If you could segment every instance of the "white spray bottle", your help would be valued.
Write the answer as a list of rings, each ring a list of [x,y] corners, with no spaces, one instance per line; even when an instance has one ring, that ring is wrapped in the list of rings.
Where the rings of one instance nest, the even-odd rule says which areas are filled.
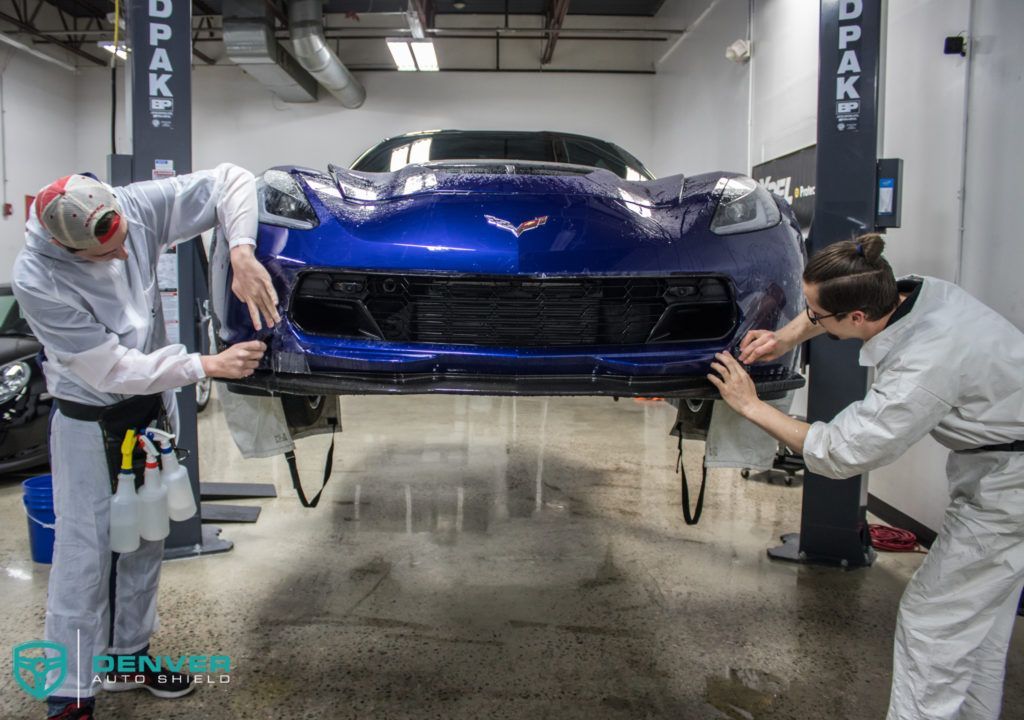
[[[140,545],[140,526],[139,503],[135,490],[135,476],[132,466],[132,454],[135,443],[135,430],[127,430],[121,447],[122,463],[117,478],[117,489],[111,501],[110,514],[110,544],[112,552],[125,553],[137,550]]]
[[[179,522],[192,518],[196,513],[197,508],[187,468],[179,464],[173,445],[174,436],[169,433],[154,428],[148,430],[147,434],[159,441],[161,449],[162,478],[168,493],[168,507],[171,520]]]
[[[157,457],[159,452],[151,439],[141,434],[137,440],[144,448],[147,454],[144,476],[144,484],[138,493],[140,516],[140,534],[143,539],[151,541],[164,540],[169,534],[169,522],[167,496],[167,489],[162,485]]]

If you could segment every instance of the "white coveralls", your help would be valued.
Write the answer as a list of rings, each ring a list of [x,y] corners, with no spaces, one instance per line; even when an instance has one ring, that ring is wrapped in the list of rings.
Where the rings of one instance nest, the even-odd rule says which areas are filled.
[[[829,423],[813,423],[804,444],[805,465],[816,474],[843,479],[892,462],[928,432],[951,452],[947,464],[951,501],[935,544],[910,581],[900,603],[895,639],[892,691],[887,720],[995,720],[999,717],[1006,656],[1024,576],[1024,452],[985,451],[971,455],[957,451],[1024,440],[1024,335],[1014,325],[957,286],[926,277],[912,310],[863,345],[859,364],[875,368],[875,379],[864,400],[848,406]]]
[[[205,377],[198,353],[189,354],[183,344],[167,344],[157,278],[158,259],[165,249],[220,224],[232,246],[255,242],[258,218],[253,174],[234,165],[222,164],[215,169],[159,181],[142,182],[114,189],[129,229],[125,243],[128,259],[93,263],[53,244],[32,210],[26,229],[26,243],[13,268],[13,289],[24,315],[46,352],[44,371],[49,392],[57,398],[90,405],[108,406],[135,395],[161,393],[172,426],[177,427],[175,389]],[[99,424],[67,418],[57,411],[52,418],[50,443],[56,534],[47,605],[45,637],[68,648],[67,677],[52,695],[63,697],[93,697],[92,656],[104,654],[133,654],[145,648],[157,625],[156,601],[163,543],[143,541],[138,551],[119,555],[115,572],[116,588],[110,582],[112,555],[109,544],[111,482]],[[112,600],[115,608],[113,622],[109,615]]]

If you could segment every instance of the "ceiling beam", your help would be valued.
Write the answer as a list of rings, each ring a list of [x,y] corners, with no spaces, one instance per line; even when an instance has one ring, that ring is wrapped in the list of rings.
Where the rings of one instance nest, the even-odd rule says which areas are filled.
[[[203,16],[198,26],[194,31],[191,44],[192,54],[199,58],[207,64],[212,65],[216,63],[214,59],[196,48],[195,44],[204,28],[212,29],[212,19],[207,16]],[[207,6],[199,0],[195,0],[194,5],[204,13]]]
[[[85,0],[75,0],[75,4],[87,10],[88,16],[106,20],[106,12],[92,3]]]
[[[434,0],[409,0],[409,4],[410,12],[414,13],[419,19],[420,25],[425,32],[432,30],[434,26],[435,22],[436,9]]]
[[[44,0],[38,0],[35,9],[31,14],[27,21],[29,23],[35,25],[35,20],[44,5]]]
[[[193,6],[198,10],[200,14],[205,15],[215,15],[213,8],[201,0],[193,0]]]
[[[545,22],[545,28],[548,32],[547,39],[541,61],[541,65],[546,65],[551,63],[556,44],[568,11],[570,0],[549,0]]]
[[[20,20],[3,12],[0,12],[0,20],[13,24],[20,30],[42,40],[53,43],[73,54],[100,66],[106,66],[108,63],[102,59],[96,57],[76,47],[51,36],[47,36],[31,25]]]
[[[288,28],[288,19],[287,15],[279,4],[277,0],[266,0],[267,5],[278,21],[284,28]]]

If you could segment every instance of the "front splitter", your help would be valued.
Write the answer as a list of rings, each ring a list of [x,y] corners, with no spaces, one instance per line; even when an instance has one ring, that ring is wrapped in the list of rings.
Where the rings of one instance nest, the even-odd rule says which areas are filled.
[[[289,373],[258,371],[244,380],[226,381],[232,391],[243,394],[352,395],[431,394],[459,394],[501,396],[586,396],[655,397],[717,399],[721,395],[705,377],[684,376],[552,375],[490,375],[442,373],[369,374]],[[753,376],[759,397],[766,400],[781,398],[788,392],[803,386],[806,380],[798,374],[786,371],[763,376]]]

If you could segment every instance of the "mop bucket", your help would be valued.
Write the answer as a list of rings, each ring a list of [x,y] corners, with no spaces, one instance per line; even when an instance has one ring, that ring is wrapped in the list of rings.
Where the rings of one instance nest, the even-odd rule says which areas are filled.
[[[27,519],[31,555],[34,562],[48,564],[52,562],[55,533],[55,516],[54,512],[51,475],[42,475],[23,481],[23,498]]]

